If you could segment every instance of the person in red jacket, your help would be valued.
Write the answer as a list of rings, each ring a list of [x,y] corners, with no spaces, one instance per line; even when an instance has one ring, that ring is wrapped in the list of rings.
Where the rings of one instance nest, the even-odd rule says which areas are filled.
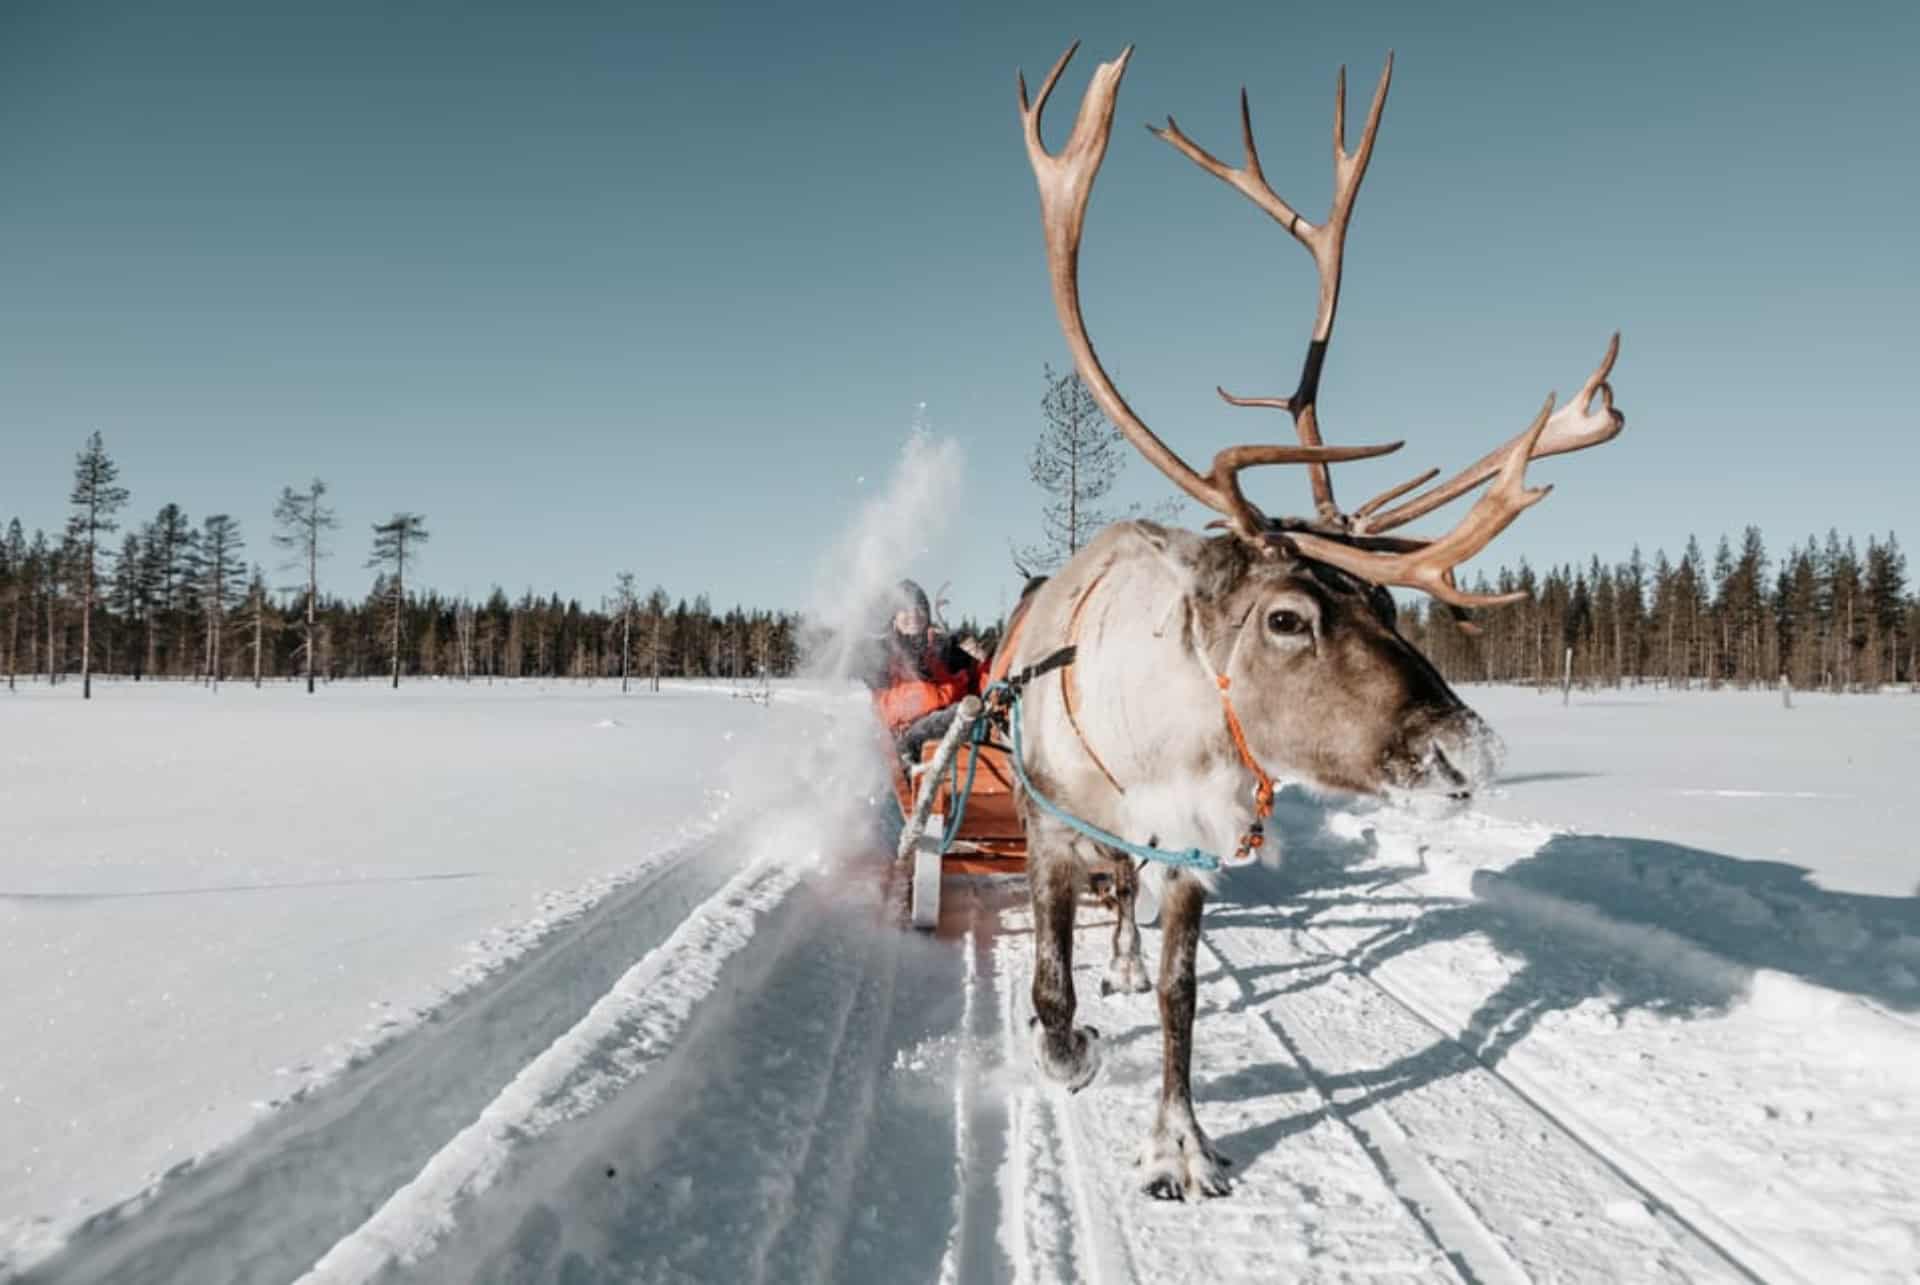
[[[958,639],[934,627],[926,593],[913,580],[901,580],[888,600],[890,619],[883,635],[866,659],[862,678],[873,692],[876,708],[906,762],[918,763],[923,745],[944,735],[957,712],[955,707],[965,696],[982,691],[985,655],[975,639]]]

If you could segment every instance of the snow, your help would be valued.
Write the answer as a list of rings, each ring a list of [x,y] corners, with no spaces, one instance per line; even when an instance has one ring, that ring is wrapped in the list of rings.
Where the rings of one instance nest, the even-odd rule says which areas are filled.
[[[661,856],[712,831],[727,812],[731,731],[765,723],[767,710],[678,692],[621,704],[616,688],[333,685],[310,699],[296,685],[200,687],[96,682],[96,699],[82,707],[76,686],[25,687],[5,704],[0,769],[0,991],[0,1215],[7,1239],[30,1245],[246,1130],[269,1108],[297,1097],[524,951]],[[600,732],[594,725],[615,707],[634,726]]]
[[[1111,921],[1084,907],[1074,961],[1083,1017],[1102,1030],[1108,1059],[1092,1086],[1069,1097],[1031,1075],[1026,1025],[1031,939],[1018,886],[950,884],[939,935],[903,932],[861,696],[832,682],[779,686],[770,705],[729,699],[726,684],[620,696],[616,684],[433,684],[205,689],[109,682],[83,707],[75,689],[23,688],[0,712],[0,1280],[644,1279],[835,1280],[1463,1279],[1916,1280],[1920,1213],[1908,1175],[1920,1121],[1920,809],[1909,780],[1920,744],[1920,699],[1634,690],[1573,695],[1474,686],[1461,691],[1507,738],[1505,775],[1465,814],[1441,818],[1285,791],[1265,865],[1223,877],[1202,939],[1194,1079],[1200,1121],[1235,1164],[1231,1196],[1191,1206],[1147,1201],[1130,1167],[1153,1114],[1161,1053],[1153,995],[1097,995]]]
[[[1564,709],[1559,692],[1468,685],[1459,689],[1525,757],[1510,757],[1500,788],[1478,806],[1490,815],[1603,834],[1621,833],[1802,868],[1826,892],[1905,898],[1920,892],[1920,854],[1916,854],[1912,779],[1920,757],[1920,696],[1899,690],[1876,697],[1795,692],[1790,710],[1773,691],[1661,691],[1649,687],[1575,693]]]

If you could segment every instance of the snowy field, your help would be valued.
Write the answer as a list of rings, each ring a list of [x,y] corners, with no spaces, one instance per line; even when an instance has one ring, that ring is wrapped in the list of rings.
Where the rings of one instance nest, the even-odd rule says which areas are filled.
[[[1018,887],[950,885],[940,934],[906,933],[884,861],[885,806],[859,697],[823,687],[786,687],[768,707],[691,687],[623,697],[612,684],[222,689],[105,683],[87,708],[73,686],[0,698],[0,1279],[99,1281],[419,1281],[1920,1280],[1920,1207],[1911,1158],[1920,1135],[1920,697],[1679,693],[1462,689],[1510,743],[1503,783],[1468,815],[1428,822],[1352,801],[1282,796],[1280,866],[1233,873],[1205,921],[1194,1073],[1199,1119],[1235,1163],[1232,1195],[1198,1205],[1157,1204],[1136,1193],[1130,1167],[1157,1098],[1159,1041],[1153,996],[1098,996],[1107,912],[1083,908],[1075,965],[1083,1014],[1108,1040],[1101,1078],[1072,1098],[1037,1084],[1025,1059],[1029,938]]]

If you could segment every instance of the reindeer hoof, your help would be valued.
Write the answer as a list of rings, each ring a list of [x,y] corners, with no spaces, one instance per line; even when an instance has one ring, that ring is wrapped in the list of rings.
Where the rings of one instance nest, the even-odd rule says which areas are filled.
[[[1036,1017],[1029,1021],[1034,1040],[1035,1061],[1044,1076],[1066,1087],[1069,1092],[1077,1092],[1090,1083],[1099,1070],[1102,1059],[1099,1031],[1091,1026],[1073,1028],[1066,1039],[1057,1040],[1051,1037]]]
[[[1142,1188],[1144,1193],[1156,1199],[1167,1200],[1226,1196],[1232,1188],[1224,1170],[1232,1163],[1214,1149],[1198,1127],[1158,1129],[1143,1150],[1138,1163],[1145,1172]]]
[[[1100,984],[1100,992],[1103,997],[1115,994],[1143,993],[1152,989],[1152,983],[1142,958],[1138,954],[1128,957],[1116,957],[1108,963]]]

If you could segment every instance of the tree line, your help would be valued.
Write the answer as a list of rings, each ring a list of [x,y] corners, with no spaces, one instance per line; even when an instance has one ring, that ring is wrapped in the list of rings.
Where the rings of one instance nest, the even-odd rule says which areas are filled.
[[[1649,563],[1636,545],[1627,561],[1609,565],[1598,558],[1537,572],[1526,564],[1475,579],[1472,592],[1527,592],[1523,602],[1479,613],[1464,631],[1445,607],[1415,608],[1402,630],[1451,680],[1559,683],[1570,662],[1572,681],[1592,687],[1655,682],[1675,686],[1768,685],[1784,678],[1797,688],[1856,692],[1899,683],[1920,684],[1920,597],[1908,594],[1906,557],[1893,534],[1866,539],[1865,549],[1833,530],[1770,559],[1759,529],[1749,525],[1736,543],[1723,535],[1710,560],[1694,537],[1676,561],[1660,550]]]
[[[284,489],[275,506],[271,542],[300,583],[273,590],[260,564],[247,562],[241,525],[228,514],[208,514],[197,526],[172,502],[114,542],[129,494],[96,432],[78,456],[68,526],[53,539],[12,519],[0,541],[0,645],[10,688],[24,675],[54,683],[76,674],[89,695],[94,671],[147,679],[318,681],[411,675],[466,678],[643,678],[657,688],[661,677],[745,678],[791,676],[810,642],[807,624],[794,614],[737,607],[718,613],[706,595],[675,601],[659,586],[643,595],[633,572],[619,572],[609,596],[594,606],[528,592],[513,600],[497,587],[482,601],[409,590],[408,578],[430,536],[423,515],[402,512],[374,526],[366,565],[377,574],[362,598],[323,591],[319,574],[338,524],[322,481]],[[1749,525],[1736,542],[1721,536],[1711,560],[1694,537],[1676,560],[1661,551],[1608,565],[1598,557],[1538,572],[1525,563],[1474,579],[1473,592],[1523,592],[1524,601],[1460,620],[1447,608],[1416,603],[1405,611],[1400,628],[1451,681],[1558,682],[1566,671],[1582,685],[1752,686],[1786,679],[1801,689],[1860,690],[1920,681],[1920,596],[1909,593],[1906,557],[1893,533],[1859,543],[1832,530],[1771,559],[1759,530]],[[1048,414],[1090,438],[1092,420],[1062,395],[1063,378],[1049,373]],[[1049,561],[1073,550],[1090,507],[1075,503],[1063,538],[1049,528]],[[1110,465],[1069,470],[1067,480],[1111,482]],[[1000,629],[968,619],[956,627],[991,644]]]
[[[675,601],[659,586],[642,595],[633,572],[620,572],[607,599],[593,606],[528,591],[513,601],[497,586],[483,601],[410,590],[409,578],[430,536],[423,515],[403,512],[374,525],[366,566],[377,571],[369,592],[360,599],[322,589],[321,572],[338,524],[322,480],[284,489],[275,506],[271,544],[285,555],[278,567],[299,573],[295,587],[271,588],[262,565],[248,559],[239,521],[224,513],[206,515],[196,526],[178,504],[166,503],[136,528],[120,532],[120,515],[131,497],[97,432],[78,455],[68,525],[53,537],[11,519],[0,537],[0,649],[10,690],[24,677],[55,683],[77,676],[88,698],[95,672],[141,680],[264,681],[303,677],[310,692],[317,681],[385,677],[396,687],[403,675],[474,679],[539,677],[645,679],[657,690],[661,677],[739,678],[789,676],[799,664],[800,623],[791,613],[739,608],[717,612],[705,595]]]

